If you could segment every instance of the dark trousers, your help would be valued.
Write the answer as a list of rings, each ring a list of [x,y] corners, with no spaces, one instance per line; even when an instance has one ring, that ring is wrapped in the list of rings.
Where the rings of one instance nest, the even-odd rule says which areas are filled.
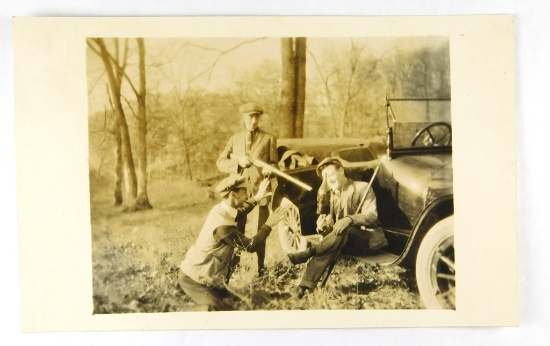
[[[261,275],[264,268],[266,245],[264,241],[263,246],[259,246],[256,251],[257,257],[258,272]],[[257,229],[264,225],[267,220],[269,216],[269,210],[267,206],[259,206],[258,218],[258,222]]]
[[[366,255],[372,252],[369,246],[369,237],[367,231],[352,226],[347,228],[341,233],[337,235],[333,232],[324,237],[321,243],[315,246],[316,255],[311,258],[307,264],[301,281],[300,286],[313,289],[331,263],[336,260],[336,256],[341,252],[346,254],[355,256]]]
[[[265,241],[262,246],[258,246],[256,251],[257,259],[258,272],[261,276],[264,267],[266,248]],[[255,226],[257,231],[261,226],[265,224],[269,216],[269,210],[267,206],[258,206],[258,224]],[[246,214],[237,219],[237,228],[244,233],[247,218]],[[234,271],[234,267],[240,262],[240,256],[236,253],[235,255],[236,257],[230,270],[230,274]]]
[[[222,288],[217,288],[204,285],[197,282],[188,276],[180,270],[178,276],[178,283],[185,293],[197,304],[193,309],[193,311],[229,311],[234,309],[231,305],[223,301],[226,298],[231,297],[231,294],[226,290]]]

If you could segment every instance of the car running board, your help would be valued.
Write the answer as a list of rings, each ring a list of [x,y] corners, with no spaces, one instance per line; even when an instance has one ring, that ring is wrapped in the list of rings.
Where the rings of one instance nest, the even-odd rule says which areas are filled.
[[[346,255],[346,257],[349,257],[361,262],[373,265],[388,266],[394,264],[400,256],[391,253],[387,253],[382,251],[378,251],[375,255],[361,256],[352,256]]]

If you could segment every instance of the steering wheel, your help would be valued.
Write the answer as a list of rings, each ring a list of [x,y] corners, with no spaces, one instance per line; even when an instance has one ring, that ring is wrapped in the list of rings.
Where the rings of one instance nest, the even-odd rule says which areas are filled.
[[[437,122],[429,125],[418,131],[412,140],[411,145],[414,147],[419,139],[422,138],[422,142],[424,147],[435,146],[445,146],[450,145],[452,137],[452,130],[451,126],[447,123],[443,122]]]

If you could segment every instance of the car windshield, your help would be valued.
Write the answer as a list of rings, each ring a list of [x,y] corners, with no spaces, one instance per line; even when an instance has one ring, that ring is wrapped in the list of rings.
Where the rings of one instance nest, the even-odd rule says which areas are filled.
[[[432,99],[415,100],[407,99],[388,99],[388,126],[392,128],[393,138],[393,148],[397,149],[401,148],[420,147],[432,147],[451,146],[451,109],[450,100]]]

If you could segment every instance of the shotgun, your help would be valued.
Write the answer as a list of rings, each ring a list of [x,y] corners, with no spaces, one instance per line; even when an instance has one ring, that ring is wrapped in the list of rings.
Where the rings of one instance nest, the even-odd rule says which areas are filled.
[[[274,174],[287,180],[307,191],[312,191],[312,187],[295,178],[268,164],[258,159],[251,158],[253,165],[260,168],[263,168]],[[234,159],[240,159],[243,158],[232,153],[229,155]]]

